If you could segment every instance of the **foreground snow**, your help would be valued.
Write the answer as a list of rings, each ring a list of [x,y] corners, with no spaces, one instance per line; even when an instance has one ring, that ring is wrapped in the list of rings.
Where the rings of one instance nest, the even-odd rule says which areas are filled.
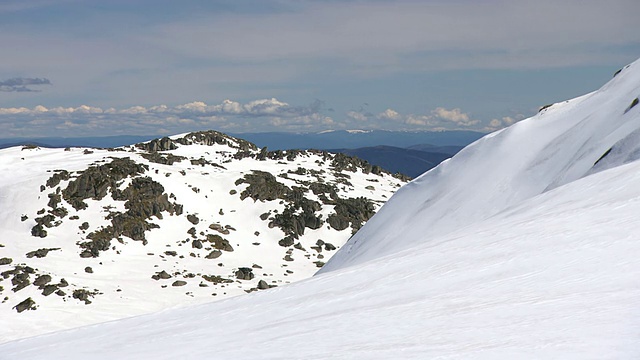
[[[432,240],[412,249],[356,267],[336,271],[285,287],[224,301],[133,318],[0,345],[0,352],[5,359],[114,359],[173,359],[177,358],[264,359],[298,358],[409,359],[478,359],[515,358],[602,359],[639,358],[640,312],[637,307],[640,296],[640,266],[637,260],[640,244],[637,240],[637,215],[640,211],[640,188],[628,185],[640,183],[640,163],[635,163],[586,178],[529,200],[492,219]]]

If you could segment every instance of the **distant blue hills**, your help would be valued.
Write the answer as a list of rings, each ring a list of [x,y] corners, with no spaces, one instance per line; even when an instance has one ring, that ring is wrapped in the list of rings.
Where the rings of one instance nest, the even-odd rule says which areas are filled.
[[[280,132],[258,133],[229,133],[229,135],[247,140],[262,148],[266,146],[269,150],[314,149],[341,152],[358,157],[392,172],[396,172],[415,177],[430,169],[456,153],[465,146],[485,135],[484,133],[471,131],[441,131],[437,132],[419,131],[412,132],[402,131],[388,131],[376,130],[370,131],[352,130],[348,131],[341,130],[316,133],[290,133]],[[151,140],[162,136],[152,135],[144,136],[127,135],[123,136],[89,137],[76,137],[12,138],[0,139],[0,148],[25,145],[35,145],[43,147],[89,147],[106,148],[123,146]]]

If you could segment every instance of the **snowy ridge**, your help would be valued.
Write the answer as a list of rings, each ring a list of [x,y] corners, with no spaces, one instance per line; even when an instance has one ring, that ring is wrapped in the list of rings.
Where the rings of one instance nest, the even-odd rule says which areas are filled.
[[[338,253],[318,276],[289,285],[222,301],[95,325],[0,345],[0,354],[9,359],[113,359],[235,358],[242,359],[632,359],[640,359],[640,271],[637,215],[640,211],[640,163],[637,159],[637,130],[640,126],[640,107],[635,105],[640,94],[640,70],[636,61],[597,92],[549,107],[533,118],[476,142],[447,162],[402,188]]]
[[[399,191],[377,215],[360,231],[345,246],[320,272],[324,272],[360,263],[401,250],[490,217],[525,200],[605,168],[614,166],[613,159],[628,154],[624,161],[628,162],[637,159],[637,151],[628,148],[639,135],[635,132],[640,126],[640,107],[628,108],[640,94],[640,62],[635,62],[627,67],[598,91],[567,101],[554,104],[533,117],[488,135],[468,146],[451,159],[419,177]],[[607,157],[597,161],[612,148]]]
[[[206,302],[294,282],[312,276],[404,181],[358,159],[321,152],[305,151],[269,152],[255,148],[253,144],[214,131],[178,135],[120,149],[50,149],[26,146],[0,150],[0,226],[0,343],[27,336],[161,310],[173,306]]]

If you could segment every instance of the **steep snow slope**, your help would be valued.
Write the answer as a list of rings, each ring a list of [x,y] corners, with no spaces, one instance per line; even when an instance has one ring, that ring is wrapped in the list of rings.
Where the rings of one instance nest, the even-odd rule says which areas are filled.
[[[268,152],[259,150],[249,143],[214,132],[200,132],[118,149],[52,149],[25,147],[0,150],[0,343],[27,336],[161,310],[173,306],[199,303],[278,286],[310,277],[393,192],[404,182],[357,159],[325,153],[304,151]]]
[[[364,264],[323,274],[298,283],[223,301],[96,325],[0,345],[2,359],[177,359],[492,359],[636,359],[640,357],[640,272],[637,215],[640,211],[640,162],[635,162],[590,176],[529,199],[503,213],[384,258],[379,258]]]
[[[630,161],[638,158],[638,151],[629,148],[640,136],[636,131],[640,126],[640,106],[632,106],[640,95],[640,62],[636,61],[624,69],[599,90],[572,100],[554,104],[532,117],[500,131],[490,134],[468,146],[451,159],[413,181],[398,192],[365,227],[349,240],[345,246],[320,272],[324,272],[357,264],[407,248],[492,216],[527,199],[607,167],[610,162]],[[609,154],[619,160],[611,160],[606,157],[594,169],[594,164],[613,147]]]

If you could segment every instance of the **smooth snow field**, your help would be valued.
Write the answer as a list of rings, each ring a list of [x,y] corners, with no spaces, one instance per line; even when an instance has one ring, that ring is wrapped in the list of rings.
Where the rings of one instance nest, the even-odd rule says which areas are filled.
[[[1,359],[487,359],[640,359],[640,171],[639,152],[640,106],[632,106],[640,92],[640,62],[634,62],[598,91],[569,101],[557,103],[533,117],[482,138],[436,168],[401,188],[356,235],[349,240],[315,277],[297,283],[214,303],[181,308],[0,344]]]

